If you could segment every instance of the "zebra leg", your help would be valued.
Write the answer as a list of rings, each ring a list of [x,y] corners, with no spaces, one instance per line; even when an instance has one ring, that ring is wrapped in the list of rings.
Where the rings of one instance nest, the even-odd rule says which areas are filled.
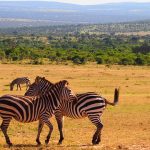
[[[49,132],[45,141],[45,144],[48,144],[51,136],[51,134],[53,130],[53,126],[49,120],[47,120],[43,122],[49,127]]]
[[[7,130],[10,122],[12,118],[3,118],[2,124],[1,125],[1,129],[5,137],[6,143],[10,146],[12,146],[12,144],[7,133]]]
[[[19,84],[20,92],[21,90],[21,85]]]
[[[102,124],[100,119],[99,116],[88,115],[88,117],[93,124],[97,127],[96,131],[93,136],[92,141],[93,144],[96,145],[94,144],[99,144],[101,140],[101,131],[103,127],[103,124]]]
[[[97,129],[93,136],[92,142],[95,146],[95,144],[99,144],[101,140],[101,131],[103,127],[102,123],[100,122],[96,124]]]
[[[100,132],[98,136],[95,144],[99,144],[101,141],[101,134]]]
[[[62,144],[62,142],[64,139],[62,128],[63,128],[63,117],[61,113],[56,113],[55,116],[57,123],[60,135],[60,138],[58,144]]]
[[[36,141],[38,145],[41,145],[40,139],[39,141],[40,136],[44,123],[40,121],[39,120],[38,128],[38,132],[37,136]]]
[[[29,87],[29,84],[27,82],[26,85],[26,92]]]

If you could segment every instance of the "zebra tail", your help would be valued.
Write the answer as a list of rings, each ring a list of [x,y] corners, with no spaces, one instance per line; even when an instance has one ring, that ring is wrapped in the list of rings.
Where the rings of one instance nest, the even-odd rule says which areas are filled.
[[[113,106],[117,105],[117,104],[119,100],[119,87],[118,89],[116,88],[115,87],[114,96],[114,102],[109,102],[109,101],[105,99],[106,104],[112,105]]]

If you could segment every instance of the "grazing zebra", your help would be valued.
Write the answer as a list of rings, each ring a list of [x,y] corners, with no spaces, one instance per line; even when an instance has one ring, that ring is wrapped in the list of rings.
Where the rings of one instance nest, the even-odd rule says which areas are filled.
[[[30,84],[30,79],[27,77],[20,77],[22,78],[17,78],[13,80],[10,84],[10,91],[12,91],[15,84],[17,85],[17,91],[19,86],[20,90],[21,90],[21,88],[20,84],[26,84],[26,91],[27,89],[31,83]]]
[[[60,134],[60,138],[58,144],[62,144],[62,141],[64,140],[63,131],[62,133],[63,121],[63,116],[65,116],[76,119],[86,117],[88,117],[91,122],[97,127],[97,129],[93,136],[92,141],[93,144],[99,144],[99,143],[101,140],[101,131],[103,127],[103,125],[101,122],[100,117],[102,114],[107,104],[114,106],[115,105],[118,103],[119,95],[119,89],[115,89],[114,96],[114,103],[110,102],[104,98],[93,92],[89,92],[75,95],[77,96],[77,100],[76,102],[74,101],[69,102],[64,100],[62,100],[60,104],[55,111],[55,117],[57,121],[58,127]],[[39,86],[32,84],[29,88],[25,95],[31,95],[33,96],[46,92],[47,87],[49,90],[52,86],[51,82],[40,77],[36,77],[39,81],[40,79]]]
[[[37,96],[39,97],[23,96],[5,95],[1,97],[0,98],[0,116],[2,119],[1,129],[5,137],[6,142],[10,147],[12,144],[7,133],[7,129],[12,118],[20,122],[26,123],[31,122],[38,120],[39,120],[38,132],[36,140],[37,144],[41,144],[39,138],[40,138],[40,134],[42,130],[44,124],[46,124],[49,128],[49,132],[45,141],[46,144],[48,144],[53,128],[53,127],[49,119],[52,115],[53,114],[55,109],[59,106],[60,102],[60,101],[65,100],[71,101],[76,100],[76,97],[71,90],[67,87],[68,83],[68,81],[64,80],[54,84],[51,88],[51,90],[47,91],[47,93],[43,95]]]

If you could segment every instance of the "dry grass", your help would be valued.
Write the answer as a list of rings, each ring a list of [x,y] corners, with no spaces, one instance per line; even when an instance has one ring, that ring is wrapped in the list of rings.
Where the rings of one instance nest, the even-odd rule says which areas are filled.
[[[115,149],[148,150],[150,149],[150,67],[121,66],[112,66],[108,68],[104,66],[91,64],[83,66],[48,65],[9,65],[0,65],[0,95],[9,94],[13,94],[22,95],[25,91],[25,86],[22,91],[9,91],[9,84],[11,80],[17,77],[26,76],[30,77],[32,82],[37,75],[44,76],[51,81],[54,82],[58,81],[62,79],[66,79],[70,82],[70,86],[75,92],[80,93],[90,91],[94,91],[102,95],[109,100],[113,100],[113,93],[115,87],[120,87],[120,101],[118,106],[114,107],[108,106],[103,115],[102,120],[104,127],[102,134],[102,141],[100,145],[96,146],[91,146],[91,138],[95,128],[90,122],[86,117],[86,119],[74,120],[70,118],[65,118],[64,127],[64,131],[65,139],[63,145],[59,146],[58,147],[57,143],[59,136],[56,123],[54,117],[51,119],[54,126],[54,131],[51,140],[47,148],[44,144],[44,140],[47,134],[48,129],[45,125],[41,136],[41,140],[43,144],[41,147],[36,147],[36,143],[35,140],[37,132],[37,122],[27,124],[19,123],[14,120],[11,123],[8,131],[11,139],[14,144],[13,149],[48,149],[52,150],[54,149],[69,150],[76,149],[100,149],[104,150]],[[1,131],[0,134],[0,149],[7,149],[4,138]]]

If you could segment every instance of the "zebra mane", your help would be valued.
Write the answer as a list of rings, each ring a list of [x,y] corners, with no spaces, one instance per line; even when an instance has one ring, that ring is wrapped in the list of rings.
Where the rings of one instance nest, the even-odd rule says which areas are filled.
[[[55,84],[51,82],[44,77],[37,76],[35,79],[35,82],[34,82],[30,85],[28,90],[26,91],[25,96],[34,96],[41,95],[39,96],[44,95],[49,91],[52,90],[55,88],[57,88],[57,84],[61,84],[63,86],[68,86],[68,84],[69,84],[67,80],[63,80],[56,83]]]
[[[68,87],[69,83],[67,80],[62,80],[60,81],[55,83],[55,85],[61,82],[65,85],[67,85]]]
[[[58,82],[54,83],[51,82],[44,77],[37,76],[35,79],[35,83],[34,81],[33,85],[34,83],[37,84],[42,81],[48,83],[48,84],[53,86],[60,83],[61,82],[65,85],[69,85],[69,82],[66,80],[62,80]]]
[[[55,84],[51,82],[44,77],[37,76],[35,79],[35,82],[33,83],[40,83],[38,82],[42,81],[46,82],[53,85]]]

